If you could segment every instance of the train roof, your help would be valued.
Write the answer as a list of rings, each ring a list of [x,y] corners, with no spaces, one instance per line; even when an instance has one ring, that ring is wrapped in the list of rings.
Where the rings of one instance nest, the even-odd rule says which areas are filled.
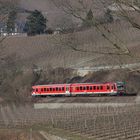
[[[78,84],[83,85],[87,84],[85,85],[94,84],[108,84],[117,83],[115,82],[110,82],[100,83],[94,82],[96,83],[72,83],[66,84],[68,83],[60,84],[54,84],[40,85],[35,85],[31,87],[38,87],[51,86],[60,86],[73,85],[77,85]]]
[[[60,86],[69,85],[71,84],[48,84],[46,85],[35,85],[32,87],[41,86]]]

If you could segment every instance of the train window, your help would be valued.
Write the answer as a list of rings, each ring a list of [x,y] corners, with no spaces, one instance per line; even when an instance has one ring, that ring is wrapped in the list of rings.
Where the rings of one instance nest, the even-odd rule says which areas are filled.
[[[80,86],[80,90],[82,90],[82,86]]]
[[[90,90],[92,90],[92,86],[90,86]]]
[[[58,91],[58,87],[56,87],[56,91]]]
[[[86,90],[86,87],[83,87],[83,90]]]
[[[49,88],[47,88],[47,91],[49,91]]]
[[[103,86],[100,86],[100,90],[103,90]]]
[[[124,86],[123,85],[119,85],[116,87],[120,88],[124,88]]]
[[[43,88],[41,88],[41,92],[43,92]]]
[[[38,92],[38,89],[36,89],[36,92]]]
[[[116,91],[116,87],[114,83],[114,88]]]
[[[96,90],[96,86],[93,86],[93,89]]]
[[[50,88],[50,91],[52,91],[52,88]]]
[[[110,88],[107,84],[107,90],[111,89]]]
[[[85,87],[88,89],[86,90],[89,90],[89,86]]]
[[[101,89],[99,88],[101,87],[97,86],[97,90]]]
[[[76,87],[76,90],[79,90],[79,87]]]
[[[61,88],[59,86],[59,91],[61,91]]]
[[[44,88],[44,92],[45,91],[48,89]]]
[[[112,88],[113,89],[114,89],[113,85]]]
[[[64,91],[64,87],[62,87],[62,91]]]

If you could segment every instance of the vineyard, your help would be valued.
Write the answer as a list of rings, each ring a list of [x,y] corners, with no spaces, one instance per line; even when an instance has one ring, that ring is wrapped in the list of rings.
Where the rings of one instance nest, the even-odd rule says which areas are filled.
[[[99,106],[92,108],[93,107],[84,108],[56,109],[33,109],[30,105],[22,106],[10,105],[12,106],[1,106],[0,109],[0,128],[11,128],[9,129],[16,128],[33,128],[37,125],[40,125],[43,130],[43,126],[46,127],[55,128],[70,132],[71,134],[78,135],[91,139],[107,140],[112,139],[110,140],[123,139],[132,139],[139,140],[140,138],[140,106],[139,104],[136,104],[132,105],[127,105],[122,107],[117,106],[117,107],[113,106],[99,107]]]
[[[139,47],[138,49],[139,41],[139,31],[132,27],[126,22],[123,21],[119,22],[115,22],[108,25],[104,25],[114,34],[107,34],[108,37],[122,47],[128,47],[132,54],[132,56],[126,55],[117,56],[111,55],[101,54],[104,53],[116,53],[119,51],[113,47],[101,34],[96,28],[85,30],[87,31],[81,31],[73,33],[58,35],[44,35],[32,37],[10,37],[6,39],[3,43],[3,53],[13,59],[16,64],[23,68],[23,64],[25,69],[25,70],[31,68],[33,64],[39,65],[45,69],[49,66],[54,67],[65,67],[69,68],[82,67],[87,67],[104,66],[108,65],[129,64],[139,62]],[[75,51],[72,49],[73,45],[77,49],[81,49],[85,51]],[[96,52],[101,52],[99,53],[93,53]],[[102,31],[105,32],[107,31]]]

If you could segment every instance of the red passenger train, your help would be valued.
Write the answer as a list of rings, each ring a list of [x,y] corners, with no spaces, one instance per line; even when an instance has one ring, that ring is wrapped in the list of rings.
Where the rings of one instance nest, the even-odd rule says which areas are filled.
[[[56,96],[61,95],[68,96],[85,95],[117,95],[122,95],[126,93],[126,88],[124,82],[111,82],[109,83],[80,83],[62,84],[58,84],[42,85],[38,85],[32,86],[32,96]]]

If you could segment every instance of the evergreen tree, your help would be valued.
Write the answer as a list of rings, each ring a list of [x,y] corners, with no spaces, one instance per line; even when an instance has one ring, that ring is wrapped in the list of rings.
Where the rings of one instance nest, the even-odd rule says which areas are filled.
[[[91,9],[90,9],[88,13],[87,14],[86,20],[92,20],[93,18],[93,13]]]
[[[47,20],[46,19],[42,14],[40,11],[36,10],[34,11],[27,17],[27,21],[25,26],[25,30],[23,31],[26,31],[28,35],[32,35],[41,34],[45,32],[46,28],[46,24]]]
[[[9,12],[7,23],[6,22],[7,28],[6,29],[8,33],[11,33],[15,31],[15,21],[17,17],[17,13],[14,9],[13,11]]]
[[[93,13],[91,9],[90,9],[86,16],[86,17],[83,23],[84,26],[92,26],[93,24]]]

